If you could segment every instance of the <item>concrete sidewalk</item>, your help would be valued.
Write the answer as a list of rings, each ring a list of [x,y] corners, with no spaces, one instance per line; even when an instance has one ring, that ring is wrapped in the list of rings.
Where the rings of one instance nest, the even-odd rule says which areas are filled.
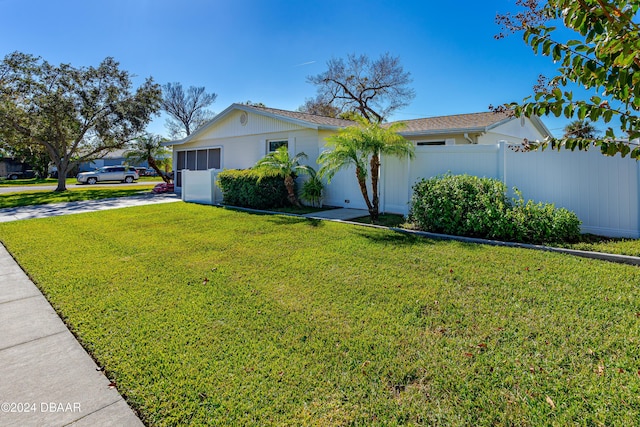
[[[137,196],[71,202],[39,205],[10,208],[0,209],[0,222],[6,222],[24,219],[40,218],[63,215],[83,213],[127,207],[181,201],[180,196],[172,193],[160,194],[147,193]]]
[[[2,327],[0,338],[0,426],[139,426],[143,425],[116,390],[109,387],[110,382],[103,374],[68,329],[45,298],[1,244],[0,247],[0,323]]]

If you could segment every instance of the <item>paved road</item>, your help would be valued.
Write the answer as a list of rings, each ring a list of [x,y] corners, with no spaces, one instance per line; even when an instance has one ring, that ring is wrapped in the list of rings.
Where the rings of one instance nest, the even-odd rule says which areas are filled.
[[[124,183],[110,183],[90,185],[82,184],[67,184],[67,189],[82,188],[120,187],[125,188],[128,186],[143,185],[145,184],[154,185],[162,181],[155,182],[144,181],[140,182],[135,182],[130,184]],[[45,190],[55,191],[56,185],[46,185],[38,186],[34,185],[24,186],[14,186],[0,187],[0,194],[6,193],[21,192]]]

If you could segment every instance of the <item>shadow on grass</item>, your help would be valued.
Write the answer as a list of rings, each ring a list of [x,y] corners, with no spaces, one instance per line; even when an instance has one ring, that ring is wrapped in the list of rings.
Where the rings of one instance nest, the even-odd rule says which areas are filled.
[[[465,250],[474,251],[482,250],[486,249],[487,245],[479,243],[469,242],[465,242],[455,239],[456,236],[451,236],[454,238],[437,238],[406,233],[401,231],[389,230],[389,233],[373,233],[369,232],[365,229],[357,231],[357,234],[365,238],[373,243],[388,245],[388,244],[400,246],[425,245],[433,245],[439,242],[455,244]]]
[[[397,231],[390,230],[383,233],[375,232],[371,229],[363,228],[357,230],[356,234],[374,243],[380,244],[405,245],[426,244],[433,244],[435,241],[431,239],[426,239],[422,237],[408,234]]]
[[[267,220],[273,224],[278,225],[306,224],[315,227],[319,227],[324,225],[322,220],[310,218],[294,216],[281,215],[275,214],[277,215],[271,215]]]
[[[322,225],[322,220],[298,216],[300,214],[288,214],[287,212],[274,210],[255,210],[251,208],[240,207],[231,205],[222,205],[223,208],[250,215],[265,217],[268,222],[277,225],[289,225],[305,223],[315,227]]]

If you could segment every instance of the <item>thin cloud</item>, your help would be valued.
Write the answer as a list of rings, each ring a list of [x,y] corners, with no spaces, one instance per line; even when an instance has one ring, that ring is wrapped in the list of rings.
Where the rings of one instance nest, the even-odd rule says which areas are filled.
[[[317,61],[308,61],[310,62],[299,63],[301,64],[294,65],[294,67],[298,67],[312,64],[316,62]]]

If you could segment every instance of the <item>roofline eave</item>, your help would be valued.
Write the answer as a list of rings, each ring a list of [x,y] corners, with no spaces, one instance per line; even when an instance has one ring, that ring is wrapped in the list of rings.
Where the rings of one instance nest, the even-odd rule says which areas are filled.
[[[398,133],[403,136],[410,136],[433,135],[453,134],[466,133],[471,133],[469,132],[477,133],[481,133],[487,130],[485,127],[475,127],[471,128],[459,128],[445,129],[441,129],[422,131],[399,131]]]

